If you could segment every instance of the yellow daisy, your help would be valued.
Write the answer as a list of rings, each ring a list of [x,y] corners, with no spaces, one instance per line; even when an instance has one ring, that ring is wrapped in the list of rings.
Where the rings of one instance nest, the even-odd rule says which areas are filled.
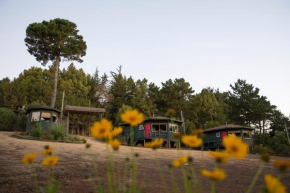
[[[194,131],[193,129],[193,134],[199,136],[197,137],[201,137],[203,133],[203,129],[195,129]]]
[[[44,150],[41,154],[42,156],[51,155],[54,148],[52,147],[48,147],[48,149]]]
[[[209,151],[209,155],[213,157],[216,161],[218,163],[226,163],[229,158],[229,156],[228,152],[224,151],[219,151],[221,152],[217,151]]]
[[[179,159],[175,159],[172,163],[172,166],[176,167],[180,167],[182,163],[181,163]]]
[[[173,108],[169,108],[167,111],[167,115],[170,117],[173,117],[174,116],[176,112]]]
[[[274,166],[274,167],[278,168],[281,172],[286,172],[286,171],[290,166],[290,160],[286,161],[280,161],[280,159],[278,158],[276,158],[273,164]]]
[[[211,179],[212,180],[218,181],[220,180],[224,180],[226,177],[226,175],[224,171],[222,170],[216,169],[212,172],[211,172],[207,170],[203,169],[201,172],[202,175],[207,177]]]
[[[179,160],[181,163],[182,164],[189,162],[188,161],[188,157],[186,154],[185,156],[181,156],[179,159]]]
[[[237,137],[233,135],[231,135],[223,138],[223,144],[226,149],[233,157],[241,159],[242,158],[246,157],[246,156],[248,153],[248,144],[242,141],[242,139]]]
[[[54,166],[58,161],[58,156],[48,156],[50,157],[45,158],[42,163],[44,166]]]
[[[121,144],[119,140],[115,139],[111,140],[110,139],[109,143],[114,150],[118,150],[120,145]]]
[[[202,139],[197,137],[198,136],[193,135],[195,136],[189,135],[186,135],[182,136],[182,142],[186,145],[187,145],[192,148],[201,146],[202,142]]]
[[[121,134],[123,132],[123,128],[122,127],[119,127],[115,128],[112,132],[111,130],[110,137],[110,138],[114,138]]]
[[[110,136],[110,130],[111,132],[112,125],[111,121],[109,121],[105,118],[100,121],[102,122],[95,122],[91,128],[90,127],[91,132],[91,136],[93,137],[100,138],[100,139],[107,140]]]
[[[161,138],[157,138],[155,139],[151,142],[145,143],[145,147],[150,148],[156,149],[157,148],[163,145],[164,140]]]
[[[121,115],[121,120],[125,122],[130,124],[132,126],[136,126],[141,123],[143,122],[144,118],[143,114],[138,112],[139,111],[135,109],[133,110],[127,110],[122,114]]]
[[[276,178],[269,174],[266,174],[264,177],[265,183],[266,181],[266,186],[269,193],[286,193],[286,189],[284,185],[279,181],[280,180]]]
[[[37,153],[32,153],[30,154],[26,154],[22,159],[22,163],[25,164],[30,164],[35,160],[36,154]]]

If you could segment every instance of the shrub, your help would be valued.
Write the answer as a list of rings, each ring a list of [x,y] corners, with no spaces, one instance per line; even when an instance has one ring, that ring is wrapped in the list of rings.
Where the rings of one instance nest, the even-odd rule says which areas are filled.
[[[46,130],[42,131],[42,138],[41,136],[42,139],[53,140],[54,138],[54,136],[52,135],[50,130]]]
[[[26,129],[27,120],[27,116],[24,111],[21,111],[20,114],[20,120],[19,127],[21,131],[25,131]]]
[[[66,132],[62,125],[57,125],[53,126],[51,130],[51,134],[53,135],[54,139],[55,140],[64,139],[65,135],[66,137]]]
[[[10,109],[4,108],[0,108],[0,131],[11,131],[12,129],[13,124],[15,119],[15,115]]]
[[[264,146],[261,144],[259,145],[254,145],[253,148],[252,153],[257,154],[265,153],[269,153],[271,155],[275,155],[275,151],[270,147],[266,146]]]
[[[85,139],[81,139],[82,142],[85,143],[88,141]]]
[[[31,127],[30,135],[33,137],[40,138],[42,134],[42,128],[40,124],[35,122],[32,122]]]

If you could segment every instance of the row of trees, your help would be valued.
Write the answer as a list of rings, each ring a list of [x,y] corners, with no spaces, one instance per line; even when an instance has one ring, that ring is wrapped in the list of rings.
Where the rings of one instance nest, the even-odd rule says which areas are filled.
[[[192,127],[187,129],[189,131],[195,128],[207,128],[229,123],[251,126],[255,126],[263,134],[267,128],[283,131],[285,124],[289,125],[289,118],[283,115],[266,97],[259,94],[259,89],[248,83],[244,80],[237,80],[237,82],[230,86],[231,90],[227,92],[221,92],[217,89],[209,88],[205,88],[199,93],[195,93],[189,82],[183,78],[179,78],[174,80],[170,79],[161,83],[161,88],[146,79],[142,79],[134,80],[133,77],[127,77],[123,75],[121,66],[115,71],[111,71],[109,75],[105,74],[100,75],[98,69],[93,75],[87,74],[81,69],[76,69],[73,63],[66,69],[60,70],[58,81],[58,93],[56,100],[55,107],[60,109],[61,105],[62,91],[66,91],[65,104],[81,106],[101,107],[107,110],[106,116],[117,125],[120,121],[118,117],[120,112],[128,108],[138,108],[146,117],[159,116],[166,116],[167,109],[172,108],[176,110],[176,118],[180,118],[180,112],[182,111],[187,124],[186,125]],[[48,69],[43,69],[35,67],[26,70],[13,80],[5,78],[0,81],[0,107],[6,107],[18,113],[23,106],[28,106],[32,104],[50,105],[54,72],[54,64]]]

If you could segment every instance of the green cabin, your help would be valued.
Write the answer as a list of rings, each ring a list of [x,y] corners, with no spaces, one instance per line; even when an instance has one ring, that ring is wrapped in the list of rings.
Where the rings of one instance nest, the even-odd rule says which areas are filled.
[[[130,125],[126,123],[122,123],[118,125],[123,127],[123,134],[126,138],[127,144],[130,144],[130,140],[132,135],[133,135],[134,142],[134,146],[139,145],[144,146],[146,141],[147,142],[151,142],[156,138],[163,138],[164,142],[163,146],[166,147],[175,147],[176,139],[174,139],[173,134],[179,132],[179,128],[183,122],[179,120],[173,120],[167,117],[149,117],[143,121],[143,123],[137,126],[133,127],[133,132],[130,132]]]
[[[247,144],[252,145],[252,131],[255,129],[253,128],[237,125],[232,124],[228,124],[226,125],[222,125],[217,127],[211,128],[204,130],[204,148],[205,150],[216,149],[223,149],[224,147],[222,143],[222,138],[228,135],[234,135],[242,138],[244,142],[249,143]]]
[[[35,122],[35,124],[40,124],[41,128],[43,129],[50,130],[52,126],[54,126],[58,121],[58,117],[61,112],[58,110],[54,108],[46,107],[37,106],[33,107],[30,107],[26,112],[27,115],[28,113],[27,120],[26,129],[26,133],[30,133],[33,122]]]

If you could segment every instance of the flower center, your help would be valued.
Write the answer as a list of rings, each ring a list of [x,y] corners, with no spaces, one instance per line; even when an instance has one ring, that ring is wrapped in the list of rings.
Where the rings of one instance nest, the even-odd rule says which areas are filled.
[[[134,122],[136,119],[136,117],[132,116],[130,117],[129,118],[130,122]]]
[[[100,128],[100,132],[99,130],[100,134],[104,134],[106,130],[105,128]]]
[[[238,151],[238,147],[234,145],[233,144],[230,148],[232,152],[237,152]]]

